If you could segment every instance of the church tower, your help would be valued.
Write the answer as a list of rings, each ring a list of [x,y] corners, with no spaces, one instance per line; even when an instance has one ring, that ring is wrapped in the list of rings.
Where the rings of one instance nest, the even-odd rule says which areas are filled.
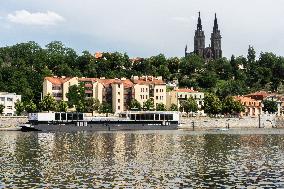
[[[222,57],[221,40],[222,38],[220,32],[220,30],[218,28],[218,23],[216,14],[215,12],[215,17],[214,22],[213,31],[211,35],[211,46],[214,58],[215,59],[223,58]]]
[[[199,56],[203,57],[204,53],[205,43],[205,38],[204,31],[202,29],[202,25],[201,21],[200,12],[199,13],[198,21],[197,25],[197,29],[195,30],[194,43],[194,53],[199,55]]]

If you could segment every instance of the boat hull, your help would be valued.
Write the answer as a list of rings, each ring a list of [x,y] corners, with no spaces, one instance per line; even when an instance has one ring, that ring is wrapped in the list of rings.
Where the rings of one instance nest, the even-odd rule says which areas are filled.
[[[151,124],[120,124],[122,125],[116,124],[89,124],[85,126],[79,126],[75,124],[39,124],[37,125],[32,125],[36,132],[37,131],[48,131],[46,132],[53,131],[67,132],[74,131],[113,131],[134,130],[175,130],[178,128],[178,124],[163,125]]]

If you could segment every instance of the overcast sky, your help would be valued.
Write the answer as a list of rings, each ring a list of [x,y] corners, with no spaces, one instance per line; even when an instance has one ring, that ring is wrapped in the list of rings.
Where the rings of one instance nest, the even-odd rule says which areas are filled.
[[[193,50],[193,38],[196,27],[198,11],[201,11],[202,22],[206,37],[206,44],[209,45],[214,19],[214,15],[216,11],[222,36],[223,55],[229,57],[233,54],[237,56],[247,54],[248,45],[253,45],[257,53],[264,52],[272,52],[284,56],[284,0],[169,0],[49,0],[0,0],[0,47],[33,40],[43,46],[52,41],[57,40],[61,41],[67,46],[75,49],[79,53],[86,49],[92,53],[98,51],[111,52],[115,51],[126,52],[131,57],[146,57],[162,53],[169,57],[174,56],[180,57],[184,55],[184,48],[187,43],[189,49]]]

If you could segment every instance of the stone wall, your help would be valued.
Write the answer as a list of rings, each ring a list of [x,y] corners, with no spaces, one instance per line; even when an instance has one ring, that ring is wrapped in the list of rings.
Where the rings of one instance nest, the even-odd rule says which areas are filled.
[[[222,128],[258,128],[259,126],[262,128],[271,128],[277,126],[277,122],[275,120],[275,115],[262,115],[260,118],[260,123],[259,121],[259,117],[252,117],[232,118],[219,118],[199,117],[182,118],[180,123],[182,123],[180,128],[188,129],[192,129],[194,124],[194,129],[201,129]],[[283,118],[283,122],[284,124],[284,120]]]
[[[24,116],[7,117],[6,116],[4,117],[0,117],[0,128],[4,128],[15,127],[19,125],[27,122],[28,120],[28,118]]]

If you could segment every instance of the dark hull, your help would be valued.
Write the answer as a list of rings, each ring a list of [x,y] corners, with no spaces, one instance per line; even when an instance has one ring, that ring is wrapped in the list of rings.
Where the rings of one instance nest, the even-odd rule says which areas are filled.
[[[94,123],[88,124],[84,126],[78,126],[78,124],[74,124],[70,123],[71,124],[41,124],[33,125],[35,130],[44,131],[61,131],[65,132],[74,131],[112,131],[133,130],[175,130],[179,127],[177,123],[168,125],[155,124],[135,123],[137,124],[129,123],[118,124],[116,123],[110,123],[106,124],[106,123],[102,124]]]

